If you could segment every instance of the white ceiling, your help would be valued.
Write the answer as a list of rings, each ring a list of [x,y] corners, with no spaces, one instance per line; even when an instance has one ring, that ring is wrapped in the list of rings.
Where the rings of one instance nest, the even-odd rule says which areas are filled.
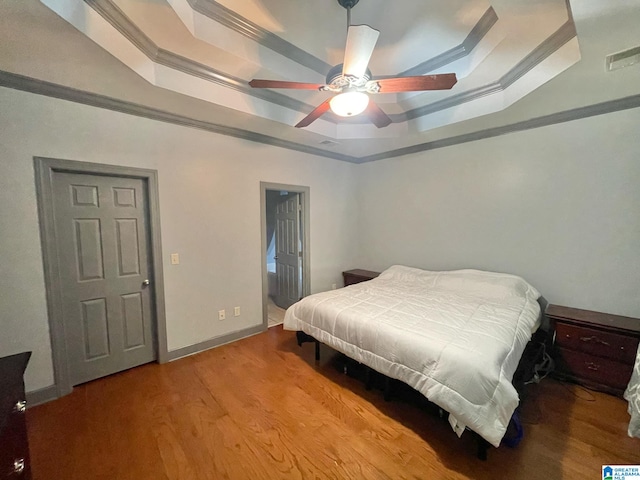
[[[570,5],[564,0],[459,0],[444,2],[437,0],[404,0],[400,2],[361,0],[352,11],[352,24],[367,24],[382,32],[369,66],[374,76],[455,72],[460,80],[451,91],[377,95],[374,99],[395,122],[380,130],[361,119],[345,121],[328,114],[302,131],[292,126],[331,94],[323,92],[279,90],[252,90],[246,84],[252,77],[323,83],[327,68],[341,62],[346,35],[346,11],[334,0],[298,1],[266,0],[40,0],[68,23],[68,27],[56,26],[55,36],[66,28],[74,28],[111,55],[134,76],[173,99],[186,96],[207,111],[207,121],[262,135],[358,158],[407,147],[569,109],[640,93],[637,67],[605,74],[604,55],[640,44],[634,33],[640,16],[638,0],[586,0]],[[29,34],[16,26],[27,22],[27,7],[17,0],[8,0],[13,9],[3,14],[12,37]],[[21,62],[6,62],[0,46],[0,68],[23,74]],[[43,17],[42,22],[54,23],[50,19],[28,0],[29,8]],[[119,89],[124,100],[129,88]]]

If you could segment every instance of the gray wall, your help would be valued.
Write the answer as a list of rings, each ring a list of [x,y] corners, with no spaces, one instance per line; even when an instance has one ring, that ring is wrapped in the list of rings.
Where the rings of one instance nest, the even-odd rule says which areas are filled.
[[[174,350],[262,323],[259,181],[305,185],[311,187],[311,291],[329,290],[331,283],[341,283],[340,271],[352,267],[379,269],[397,263],[437,270],[472,267],[523,275],[553,303],[640,317],[640,192],[640,141],[636,135],[640,111],[636,109],[364,165],[353,165],[21,92],[0,88],[0,105],[13,114],[0,116],[0,156],[3,172],[0,181],[0,319],[4,333],[0,338],[0,356],[33,349],[34,355],[26,377],[28,391],[51,386],[53,380],[33,174],[33,155],[158,169],[159,175],[169,350]],[[216,310],[241,305],[243,316],[218,322]],[[169,253],[181,253],[181,266],[170,266]]]
[[[624,315],[640,317],[640,135],[640,109],[634,109],[379,162],[363,165],[359,169],[359,257],[350,265],[379,270],[393,264],[404,264],[435,270],[444,269],[475,268],[514,273],[525,277],[552,303]]]
[[[168,345],[170,351],[262,324],[262,307],[260,213],[260,181],[309,186],[311,203],[311,291],[321,291],[340,281],[342,267],[354,254],[352,239],[354,235],[355,195],[352,191],[354,165],[209,133],[8,89],[0,88],[0,160],[2,167],[0,184],[0,356],[31,349],[34,353],[25,377],[28,392],[53,384],[50,345],[35,192],[33,157],[40,156],[157,169],[159,177]],[[180,253],[180,265],[170,265],[170,253]],[[227,309],[227,321],[217,321],[218,309]],[[236,318],[229,314],[235,306],[242,306],[242,315]]]

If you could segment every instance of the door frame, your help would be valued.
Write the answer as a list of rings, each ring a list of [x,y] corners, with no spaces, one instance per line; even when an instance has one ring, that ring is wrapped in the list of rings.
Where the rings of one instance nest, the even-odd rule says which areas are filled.
[[[263,327],[268,330],[268,313],[267,309],[268,299],[268,275],[266,263],[267,236],[266,229],[266,194],[267,190],[275,190],[286,191],[299,194],[302,207],[301,229],[300,230],[303,234],[303,239],[302,246],[303,250],[302,261],[302,281],[301,290],[302,298],[310,294],[310,188],[306,186],[284,184],[265,182],[260,181],[260,208],[261,230],[261,253],[262,287]]]
[[[58,248],[54,215],[53,176],[55,172],[121,177],[140,179],[146,184],[147,196],[149,232],[149,249],[151,269],[150,276],[154,285],[152,303],[155,320],[153,329],[157,355],[156,362],[163,363],[169,361],[167,344],[162,253],[160,230],[160,219],[157,170],[41,157],[34,157],[35,180],[43,262],[48,315],[51,343],[55,386],[58,398],[72,392],[73,388],[70,382],[67,360],[67,349],[63,323],[62,296],[62,283],[60,277],[60,267],[57,254]]]

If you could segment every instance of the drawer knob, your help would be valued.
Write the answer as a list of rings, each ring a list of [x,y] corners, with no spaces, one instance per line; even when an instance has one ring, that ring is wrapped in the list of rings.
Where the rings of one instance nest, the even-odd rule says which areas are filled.
[[[21,413],[25,412],[26,408],[26,404],[27,404],[25,400],[21,400],[16,403],[15,408],[16,411]]]
[[[589,370],[598,371],[600,366],[592,362],[585,362],[586,366]]]
[[[14,473],[19,474],[21,474],[25,469],[25,462],[24,458],[20,458],[13,461],[13,469]]]
[[[589,337],[582,337],[579,339],[583,342],[588,343],[594,343],[603,345],[607,346],[611,345],[609,343],[605,341],[600,339],[596,336],[591,336]]]

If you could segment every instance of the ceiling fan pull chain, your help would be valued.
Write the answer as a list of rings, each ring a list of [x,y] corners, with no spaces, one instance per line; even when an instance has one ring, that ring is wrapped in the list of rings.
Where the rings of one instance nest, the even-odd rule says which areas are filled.
[[[351,7],[347,7],[347,32],[351,24]]]

